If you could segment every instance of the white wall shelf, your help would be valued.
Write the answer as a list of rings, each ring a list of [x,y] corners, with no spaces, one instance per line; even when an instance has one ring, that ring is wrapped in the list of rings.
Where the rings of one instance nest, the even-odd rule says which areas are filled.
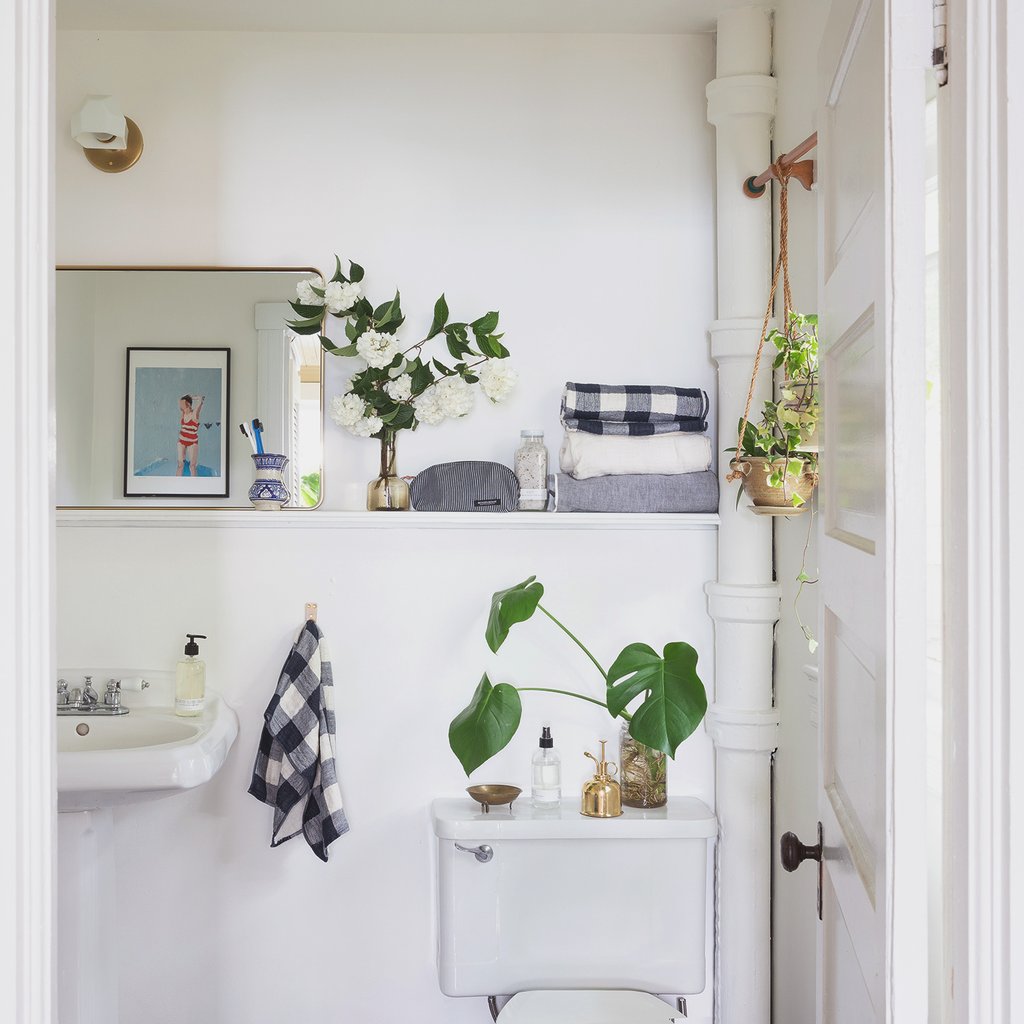
[[[273,512],[260,512],[253,509],[141,509],[133,507],[121,509],[66,508],[56,510],[57,527],[112,528],[300,529],[475,530],[615,530],[650,531],[718,530],[719,514],[657,514],[524,512],[520,513],[400,513],[284,510]]]

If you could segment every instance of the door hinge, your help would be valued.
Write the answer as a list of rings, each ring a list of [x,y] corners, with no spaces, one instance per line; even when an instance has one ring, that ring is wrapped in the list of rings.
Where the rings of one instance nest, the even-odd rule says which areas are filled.
[[[933,30],[932,53],[932,66],[935,72],[937,82],[940,87],[948,83],[948,11],[947,0],[933,0]]]

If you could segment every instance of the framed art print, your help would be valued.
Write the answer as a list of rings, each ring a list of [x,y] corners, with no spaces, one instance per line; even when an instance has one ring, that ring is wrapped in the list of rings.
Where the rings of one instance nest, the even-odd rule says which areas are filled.
[[[154,348],[132,347],[127,349],[124,497],[227,497],[229,493],[227,430],[229,424],[230,350],[226,348]]]

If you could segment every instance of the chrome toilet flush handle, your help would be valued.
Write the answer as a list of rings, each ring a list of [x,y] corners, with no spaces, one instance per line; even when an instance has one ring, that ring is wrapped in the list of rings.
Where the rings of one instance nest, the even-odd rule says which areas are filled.
[[[494,854],[493,848],[486,844],[474,847],[466,847],[456,842],[454,845],[456,850],[473,854],[478,862],[483,863],[487,863],[493,858]]]

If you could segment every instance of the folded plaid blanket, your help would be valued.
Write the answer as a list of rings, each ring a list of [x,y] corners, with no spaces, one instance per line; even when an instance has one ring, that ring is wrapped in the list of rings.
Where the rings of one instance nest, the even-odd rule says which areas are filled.
[[[562,397],[561,420],[567,430],[603,434],[640,436],[678,432],[703,432],[707,429],[708,395],[700,389],[656,386],[581,384],[567,381]]]
[[[324,638],[315,622],[309,620],[303,627],[284,666],[275,693],[267,707],[249,793],[275,808],[271,846],[277,846],[302,832],[315,854],[326,863],[328,845],[350,829],[342,805],[335,764],[335,724],[332,673]]]

